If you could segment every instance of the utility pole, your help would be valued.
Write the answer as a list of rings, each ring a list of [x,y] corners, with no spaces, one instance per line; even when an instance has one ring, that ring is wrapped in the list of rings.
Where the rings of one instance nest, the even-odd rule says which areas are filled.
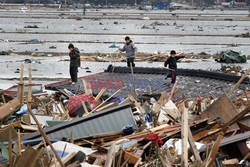
[[[106,6],[108,6],[108,0],[106,0]]]
[[[135,0],[135,7],[137,4],[137,0]]]

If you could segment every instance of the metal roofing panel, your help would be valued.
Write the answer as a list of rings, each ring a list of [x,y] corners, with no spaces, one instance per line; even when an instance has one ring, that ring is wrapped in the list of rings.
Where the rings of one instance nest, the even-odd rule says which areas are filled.
[[[69,121],[71,122],[62,123],[53,127],[47,128],[46,127],[45,131],[50,138],[61,138],[65,137],[68,138],[70,137],[72,132],[74,133],[74,138],[77,139],[93,135],[104,133],[122,131],[122,128],[128,125],[132,125],[136,130],[137,126],[136,123],[134,119],[132,111],[130,107],[130,104],[124,104],[107,110],[92,114],[92,115],[78,119],[79,120]],[[23,139],[24,140],[37,138],[41,136],[39,132],[35,132],[35,133],[28,135],[24,136]]]

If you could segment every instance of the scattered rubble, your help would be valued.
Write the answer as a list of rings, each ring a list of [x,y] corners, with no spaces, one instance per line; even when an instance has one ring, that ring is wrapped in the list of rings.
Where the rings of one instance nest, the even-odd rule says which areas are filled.
[[[114,166],[118,167],[127,165],[134,166],[206,166],[210,167],[216,164],[245,165],[249,164],[249,148],[246,141],[250,138],[249,127],[249,115],[250,109],[249,90],[244,90],[241,95],[232,99],[234,93],[250,71],[250,67],[229,92],[217,97],[212,94],[208,97],[188,97],[184,95],[176,97],[178,90],[178,85],[174,84],[170,92],[163,91],[160,95],[150,94],[141,97],[136,94],[128,94],[124,97],[116,96],[120,89],[116,89],[112,95],[106,97],[107,88],[103,88],[95,94],[88,86],[88,80],[83,80],[84,89],[82,93],[75,94],[66,89],[59,89],[51,94],[41,91],[38,85],[32,84],[31,66],[29,66],[29,77],[28,84],[24,84],[23,75],[24,67],[22,64],[20,70],[20,81],[14,92],[9,90],[0,92],[0,117],[1,127],[0,131],[1,151],[1,165],[18,166],[56,166],[100,166],[109,167]],[[202,81],[196,80],[196,85]]]
[[[234,51],[230,50],[226,50],[228,51],[223,51],[219,54],[220,56],[220,58],[219,59],[215,59],[215,61],[222,63],[246,63],[247,61],[247,60],[246,56],[239,52]]]

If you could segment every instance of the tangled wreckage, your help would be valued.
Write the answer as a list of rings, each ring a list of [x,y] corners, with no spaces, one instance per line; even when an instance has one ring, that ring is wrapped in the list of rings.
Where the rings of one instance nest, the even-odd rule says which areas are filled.
[[[19,167],[44,166],[94,166],[114,167],[135,166],[161,166],[165,167],[180,166],[202,166],[206,167],[217,166],[249,166],[250,154],[250,121],[249,114],[250,110],[249,87],[249,69],[241,76],[209,71],[184,69],[178,69],[178,82],[173,85],[166,79],[167,69],[155,68],[146,68],[136,67],[132,69],[125,67],[117,67],[110,65],[105,71],[88,76],[80,77],[77,84],[73,85],[67,80],[45,85],[46,89],[55,91],[51,94],[39,91],[39,85],[32,84],[31,69],[29,67],[29,79],[28,84],[24,84],[23,75],[24,66],[21,67],[20,82],[15,89],[9,89],[1,92],[0,120],[1,124],[0,139],[1,145],[0,166],[15,166]]]

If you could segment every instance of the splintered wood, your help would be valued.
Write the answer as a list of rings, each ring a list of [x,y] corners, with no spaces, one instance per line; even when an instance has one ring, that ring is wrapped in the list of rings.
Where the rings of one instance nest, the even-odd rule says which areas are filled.
[[[126,167],[130,166],[139,167],[173,167],[177,166],[188,167],[212,167],[216,164],[228,166],[233,165],[238,166],[240,162],[247,165],[250,161],[250,156],[246,141],[250,138],[250,131],[249,114],[250,110],[248,92],[245,92],[231,102],[229,98],[243,80],[245,76],[232,88],[228,95],[224,94],[218,98],[213,95],[206,97],[189,97],[181,92],[176,82],[170,92],[164,92],[155,95],[153,91],[146,95],[129,94],[123,97],[119,97],[120,89],[114,92],[104,88],[96,92],[88,88],[87,80],[83,79],[84,93],[76,93],[62,87],[51,94],[37,95],[32,93],[32,84],[31,65],[28,69],[28,95],[24,96],[24,67],[22,64],[17,96],[11,99],[4,95],[0,96],[3,101],[0,108],[0,134],[1,156],[8,161],[2,166],[31,167],[43,167],[47,166],[54,167],[76,167],[80,166],[105,167]],[[133,67],[130,74],[134,77]]]

